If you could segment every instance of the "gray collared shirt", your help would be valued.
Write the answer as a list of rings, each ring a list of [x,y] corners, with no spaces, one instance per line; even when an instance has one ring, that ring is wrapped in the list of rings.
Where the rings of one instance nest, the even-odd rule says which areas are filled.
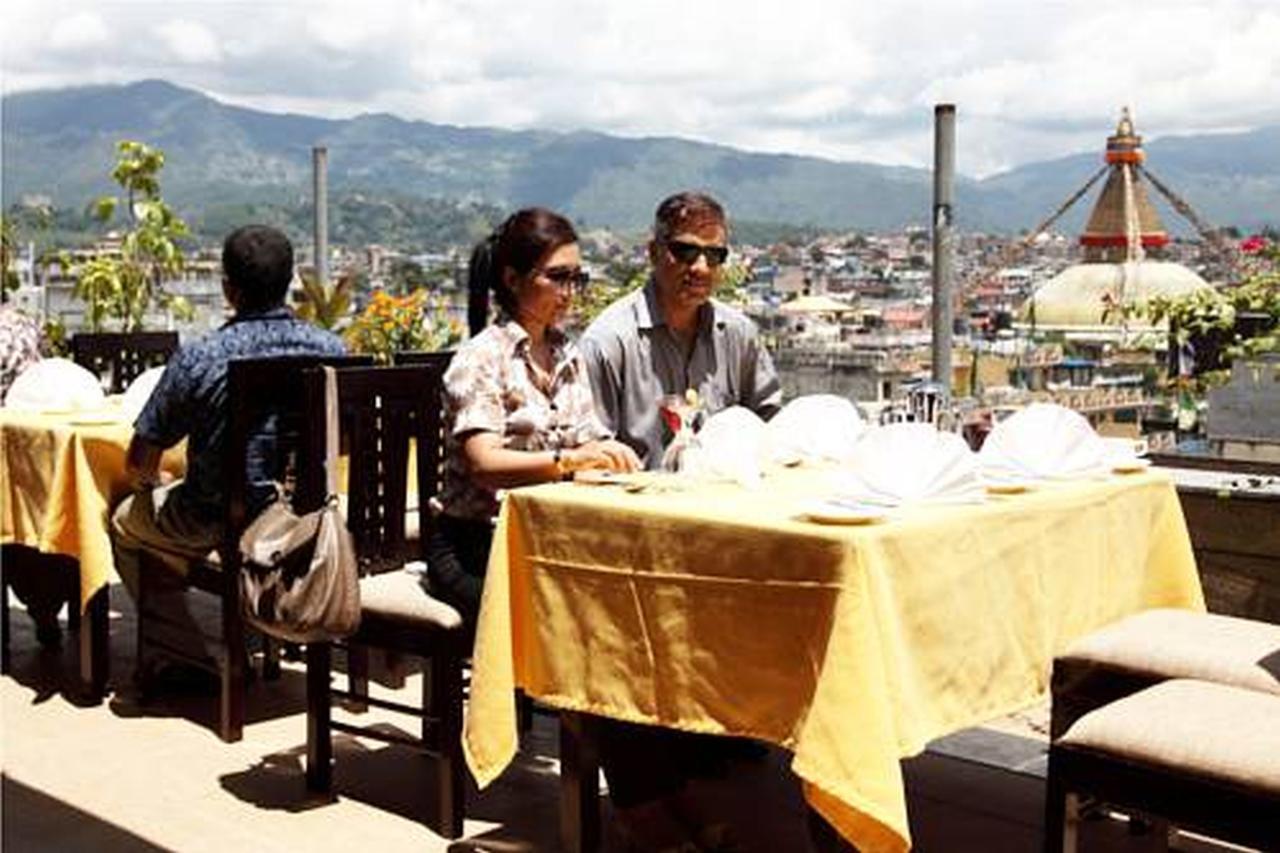
[[[688,388],[695,388],[708,415],[737,404],[747,408],[767,419],[781,406],[781,388],[772,360],[763,345],[753,322],[740,312],[713,299],[699,310],[698,327],[692,353],[688,353],[664,320],[652,277],[645,286],[610,305],[588,328],[579,344],[586,361],[597,410],[605,426],[636,451],[649,469],[659,467],[666,437],[656,402],[665,394],[684,394]]]

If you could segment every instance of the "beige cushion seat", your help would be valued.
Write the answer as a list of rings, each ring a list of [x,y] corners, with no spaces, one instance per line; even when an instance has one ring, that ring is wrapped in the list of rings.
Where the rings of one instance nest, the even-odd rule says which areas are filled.
[[[1100,708],[1077,720],[1058,742],[1060,746],[1098,751],[1131,761],[1271,792],[1280,798],[1280,696],[1231,686],[1187,679],[1168,680]]]
[[[1272,850],[1280,843],[1280,694],[1188,679],[1171,679],[1115,701],[1081,717],[1050,748],[1045,817],[1045,851],[1074,851],[1078,840],[1078,797],[1085,793],[1124,812],[1156,818],[1224,840]]]
[[[1280,625],[1220,615],[1173,609],[1157,609],[1135,614],[1080,639],[1054,661],[1052,734],[1061,735],[1075,719],[1095,708],[1169,678],[1190,678],[1280,695]]]
[[[456,630],[462,628],[462,617],[452,606],[430,595],[422,582],[422,577],[418,573],[401,570],[368,576],[361,579],[360,587],[362,618],[382,618],[393,621],[422,626],[430,625],[445,630]]]

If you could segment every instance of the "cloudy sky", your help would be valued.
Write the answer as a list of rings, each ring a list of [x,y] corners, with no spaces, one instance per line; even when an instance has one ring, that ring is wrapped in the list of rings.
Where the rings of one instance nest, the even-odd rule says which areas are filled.
[[[348,0],[230,0],[223,2],[124,0],[4,0],[0,15],[0,63],[3,91],[162,77],[241,105],[335,117],[378,111],[440,123],[561,130],[592,129],[624,135],[674,135],[755,150],[916,165],[931,163],[933,103],[958,104],[958,168],[967,174],[983,175],[1027,161],[1099,148],[1123,104],[1132,104],[1140,130],[1150,138],[1170,134],[1243,129],[1280,122],[1280,0],[1196,0],[1140,3],[1127,0],[768,0]]]

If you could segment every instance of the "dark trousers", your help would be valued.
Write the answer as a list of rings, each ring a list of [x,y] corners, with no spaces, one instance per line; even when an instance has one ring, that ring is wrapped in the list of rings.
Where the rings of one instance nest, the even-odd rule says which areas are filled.
[[[493,526],[490,522],[462,519],[445,514],[437,517],[427,544],[428,576],[432,593],[458,610],[469,630],[473,632],[476,624],[493,534]]]

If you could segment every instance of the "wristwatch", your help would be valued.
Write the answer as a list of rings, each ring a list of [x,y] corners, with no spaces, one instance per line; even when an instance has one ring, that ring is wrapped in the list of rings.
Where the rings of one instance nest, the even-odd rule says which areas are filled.
[[[557,470],[560,480],[565,481],[572,479],[573,473],[564,466],[562,459],[562,448],[558,446],[553,450],[553,463]]]

